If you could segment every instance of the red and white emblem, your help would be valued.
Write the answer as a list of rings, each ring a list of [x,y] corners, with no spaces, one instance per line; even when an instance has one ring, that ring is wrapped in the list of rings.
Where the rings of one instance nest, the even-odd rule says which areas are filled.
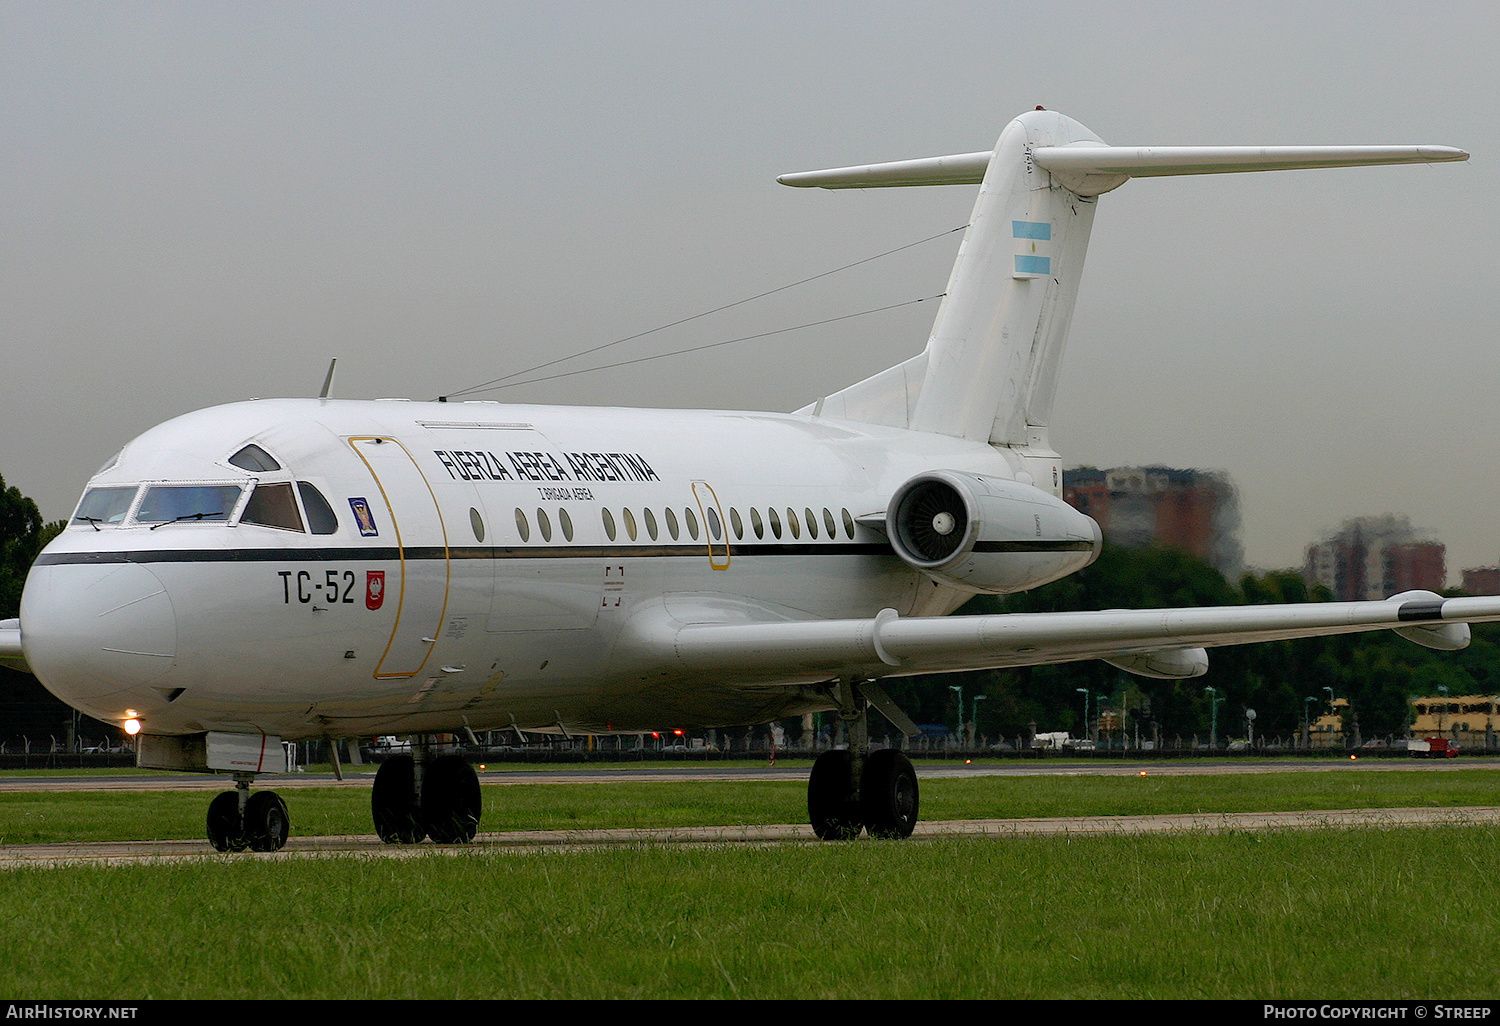
[[[366,578],[366,607],[370,610],[377,610],[382,606],[385,590],[385,571],[367,571]]]

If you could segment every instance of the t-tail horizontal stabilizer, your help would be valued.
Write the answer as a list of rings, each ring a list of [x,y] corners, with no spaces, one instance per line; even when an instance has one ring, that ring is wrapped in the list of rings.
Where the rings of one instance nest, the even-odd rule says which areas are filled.
[[[1033,148],[1033,161],[1079,195],[1095,196],[1116,188],[1128,178],[1461,161],[1469,159],[1467,151],[1447,146],[1169,146],[1135,147],[1078,144],[1071,146]],[[786,174],[777,178],[779,183],[793,187],[839,189],[981,184],[993,152],[978,152]]]
[[[840,391],[799,412],[905,428],[1011,447],[1045,465],[1056,458],[1047,437],[1058,371],[1081,275],[1097,197],[1136,177],[1461,161],[1468,153],[1445,146],[1109,146],[1078,122],[1053,112],[1036,109],[1007,124],[994,150],[781,175],[782,184],[833,189],[979,183],[979,193],[925,351],[917,357]]]

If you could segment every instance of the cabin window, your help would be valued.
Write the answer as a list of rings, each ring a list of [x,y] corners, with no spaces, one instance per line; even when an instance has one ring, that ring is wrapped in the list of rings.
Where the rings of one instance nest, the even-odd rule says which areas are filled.
[[[574,535],[574,531],[571,519],[564,508],[560,507],[558,511],[558,516],[564,537],[569,542],[573,541]]]
[[[254,444],[248,444],[229,458],[228,462],[232,465],[244,470],[255,473],[278,471],[283,468],[272,456],[259,446]]]
[[[293,531],[303,533],[304,529],[291,484],[287,483],[262,484],[255,486],[240,518],[242,523]]]
[[[653,513],[648,507],[643,510],[644,519],[648,535],[652,541],[658,540],[658,524]]]
[[[852,540],[855,534],[855,525],[851,513],[845,508],[841,510],[843,523],[847,537]]]
[[[227,522],[242,494],[239,485],[193,485],[175,486],[159,485],[148,487],[136,516],[137,523],[166,523],[180,521],[200,521]]]
[[[722,527],[715,508],[711,506],[706,509],[706,519],[712,540],[717,541],[721,540],[723,534]]]
[[[779,540],[782,536],[782,526],[778,514],[774,508],[768,508],[768,515],[772,531],[774,538]]]
[[[136,486],[89,489],[85,494],[73,518],[73,523],[87,523],[92,525],[121,523],[128,512],[137,491]]]
[[[515,509],[515,519],[518,532],[522,542],[528,542],[530,537],[530,526],[525,514],[520,508]]]
[[[818,537],[818,521],[813,511],[809,508],[805,508],[804,513],[807,529],[810,538],[815,539]]]
[[[750,512],[752,528],[757,539],[764,539],[764,525],[757,508],[752,507]]]
[[[543,509],[538,508],[536,512],[538,527],[544,541],[549,543],[552,538],[552,529],[550,521]]]
[[[684,518],[690,537],[696,541],[699,535],[699,527],[696,515],[691,508],[684,507]]]
[[[616,526],[614,518],[609,509],[602,507],[601,512],[603,525],[608,539],[613,542],[616,538]]]
[[[800,525],[796,514],[793,509],[789,508],[786,511],[787,524],[793,539],[800,539]]]
[[[837,531],[835,521],[832,513],[826,506],[823,510],[823,520],[827,535],[831,540],[837,538]]]
[[[665,515],[670,536],[675,542],[679,537],[679,526],[675,515],[670,507],[665,510]]]
[[[637,525],[632,511],[627,507],[622,510],[623,519],[627,535],[630,541],[637,541]]]
[[[338,520],[332,508],[318,489],[309,482],[298,481],[297,485],[311,533],[315,535],[332,535],[338,531]]]
[[[744,536],[743,525],[740,515],[735,507],[731,507],[730,514],[731,523],[735,536],[736,540],[742,540]]]
[[[484,523],[482,517],[476,508],[471,507],[469,513],[471,527],[476,541],[483,542],[485,533],[484,528]]]

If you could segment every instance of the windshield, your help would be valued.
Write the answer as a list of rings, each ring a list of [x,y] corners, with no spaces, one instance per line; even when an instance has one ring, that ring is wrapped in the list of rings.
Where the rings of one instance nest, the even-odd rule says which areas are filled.
[[[87,523],[96,527],[100,524],[118,524],[124,519],[137,490],[135,486],[98,488],[87,490],[73,518],[73,523]]]
[[[227,521],[239,499],[242,488],[235,485],[148,486],[135,520],[139,523],[164,523],[183,520]]]

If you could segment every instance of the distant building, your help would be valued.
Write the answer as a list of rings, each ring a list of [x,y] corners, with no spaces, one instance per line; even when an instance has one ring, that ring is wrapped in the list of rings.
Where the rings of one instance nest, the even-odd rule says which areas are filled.
[[[1462,590],[1472,595],[1500,595],[1500,567],[1484,567],[1466,568],[1462,570]]]
[[[1363,517],[1346,520],[1339,530],[1308,548],[1303,573],[1309,584],[1320,584],[1330,591],[1334,599],[1343,601],[1378,600],[1403,591],[1418,589],[1439,591],[1446,586],[1445,546],[1441,543],[1419,537],[1406,517],[1387,514],[1379,517]]]
[[[1109,542],[1125,547],[1143,547],[1154,544],[1185,550],[1207,561],[1227,577],[1236,578],[1243,570],[1243,549],[1237,534],[1241,524],[1237,493],[1229,476],[1220,472],[1152,467],[1106,469],[1082,468],[1063,471],[1063,499],[1096,520]]]
[[[1350,712],[1349,701],[1343,698],[1335,698],[1329,710],[1310,722],[1308,726],[1309,742],[1312,747],[1342,747],[1346,740],[1346,718]]]
[[[1500,727],[1500,698],[1491,695],[1416,696],[1410,699],[1415,714],[1411,730],[1412,737],[1444,736],[1469,742],[1471,746],[1479,741],[1477,735],[1484,735],[1487,743],[1495,730]]]

